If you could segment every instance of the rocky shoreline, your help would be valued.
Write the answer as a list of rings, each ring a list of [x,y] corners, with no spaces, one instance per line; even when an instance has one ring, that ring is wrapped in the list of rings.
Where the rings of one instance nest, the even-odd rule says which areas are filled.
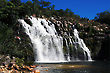
[[[26,65],[19,66],[16,64],[11,63],[7,65],[6,65],[3,63],[0,67],[0,73],[37,73],[35,69],[34,68],[38,67],[35,65],[26,66]]]
[[[3,62],[2,65],[0,67],[0,73],[40,73],[42,71],[48,71],[47,67],[44,67],[40,65],[31,65],[29,66],[25,65],[19,66],[16,64],[10,63],[9,65],[5,65]],[[43,69],[44,68],[46,69]]]
[[[39,67],[39,65],[31,65],[33,64],[27,65],[23,64],[22,60],[21,62],[18,62],[18,58],[16,59],[15,57],[11,58],[9,57],[11,56],[7,56],[1,55],[0,58],[0,73],[40,73],[40,70],[35,68]],[[41,66],[40,65],[40,67],[41,67]]]

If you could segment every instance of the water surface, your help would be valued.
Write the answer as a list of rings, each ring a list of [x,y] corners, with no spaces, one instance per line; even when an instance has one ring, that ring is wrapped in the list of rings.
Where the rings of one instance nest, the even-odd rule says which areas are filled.
[[[98,61],[89,62],[85,61],[87,62],[83,62],[79,61],[81,62],[71,62],[57,63],[39,63],[40,67],[36,67],[35,69],[39,69],[40,71],[40,73],[110,73],[110,62],[108,62],[104,61],[106,62],[102,61],[104,62]]]

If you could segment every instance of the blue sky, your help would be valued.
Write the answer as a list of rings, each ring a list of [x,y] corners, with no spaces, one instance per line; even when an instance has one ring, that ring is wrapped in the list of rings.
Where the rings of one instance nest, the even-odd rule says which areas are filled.
[[[67,8],[71,9],[73,12],[81,17],[86,17],[90,19],[93,19],[96,15],[98,13],[102,12],[106,10],[110,10],[110,0],[44,0],[47,1],[53,2],[51,3],[55,5],[55,9],[64,9],[65,10]],[[23,0],[21,1],[25,1],[27,0]]]

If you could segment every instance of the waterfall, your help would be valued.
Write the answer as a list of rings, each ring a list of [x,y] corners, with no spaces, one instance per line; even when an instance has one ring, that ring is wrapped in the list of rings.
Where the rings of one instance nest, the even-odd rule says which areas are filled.
[[[58,36],[58,34],[53,23],[48,20],[46,20],[41,18],[35,19],[37,18],[30,16],[32,17],[27,18],[32,22],[32,26],[31,26],[22,19],[17,20],[21,23],[22,23],[22,25],[25,29],[25,33],[29,36],[33,45],[33,49],[35,56],[35,62],[62,62],[75,60],[75,59],[74,55],[76,54],[70,56],[70,50],[69,45],[74,45],[76,47],[76,48],[72,48],[73,50],[75,49],[77,50],[77,46],[74,44],[77,44],[78,43],[83,52],[85,57],[83,58],[87,57],[88,60],[91,60],[90,52],[89,50],[84,43],[82,39],[80,39],[78,35],[78,32],[75,28],[74,31],[74,37],[73,35],[74,39],[69,38],[69,44],[68,41],[66,38],[64,38],[66,43],[67,49],[66,48],[67,52],[68,53],[64,53],[63,47],[63,43],[64,41],[62,36]],[[71,56],[73,56],[72,60],[71,57]],[[67,57],[64,55],[68,55]]]
[[[56,61],[60,62],[65,61],[64,55],[63,52],[63,48],[62,50],[63,46],[63,38],[61,36],[57,36],[57,33],[54,26],[50,21],[45,21],[47,20],[38,18],[38,20],[34,17],[30,17],[32,18],[28,18],[31,20],[32,24],[32,26],[31,26],[25,22],[25,21],[21,19],[22,20],[18,20],[22,23],[22,25],[25,29],[26,34],[29,35],[30,38],[33,45],[33,49],[35,54],[35,61],[38,62],[54,62],[52,61],[58,62]]]
[[[92,60],[91,57],[89,49],[87,48],[83,40],[79,38],[78,32],[77,29],[74,29],[74,33],[75,43],[78,43],[80,47],[84,52],[84,54],[85,58],[86,58],[91,61]],[[86,54],[87,52],[87,56]]]

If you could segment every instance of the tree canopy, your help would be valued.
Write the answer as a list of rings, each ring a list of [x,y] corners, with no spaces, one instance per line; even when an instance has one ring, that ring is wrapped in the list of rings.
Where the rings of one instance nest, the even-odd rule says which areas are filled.
[[[110,12],[108,11],[104,11],[104,12],[99,13],[98,12],[97,17],[95,17],[95,20],[101,23],[105,23],[109,25],[110,25]]]

